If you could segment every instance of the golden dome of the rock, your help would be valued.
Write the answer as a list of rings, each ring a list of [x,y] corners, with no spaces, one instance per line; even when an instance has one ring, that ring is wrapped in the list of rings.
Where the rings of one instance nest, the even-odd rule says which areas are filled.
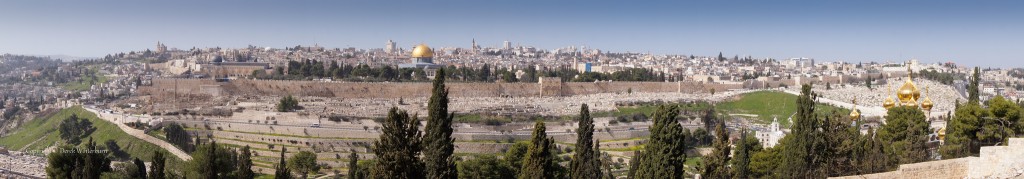
[[[916,100],[919,99],[920,95],[920,91],[912,81],[908,78],[903,85],[899,88],[897,92],[897,96],[902,104],[907,104],[912,102],[916,104]]]
[[[432,58],[434,54],[433,50],[428,46],[424,44],[420,44],[413,48],[412,57],[415,58]]]

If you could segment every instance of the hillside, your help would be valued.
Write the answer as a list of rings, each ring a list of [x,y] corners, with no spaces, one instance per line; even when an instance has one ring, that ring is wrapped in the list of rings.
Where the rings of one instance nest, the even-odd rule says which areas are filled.
[[[43,150],[57,143],[64,143],[59,139],[58,124],[63,120],[74,114],[81,118],[88,119],[96,129],[82,140],[86,140],[90,136],[99,145],[103,145],[104,141],[111,140],[115,141],[121,149],[133,157],[137,157],[148,161],[151,157],[152,151],[156,150],[167,152],[155,145],[151,144],[129,135],[121,130],[114,124],[98,118],[95,114],[87,111],[79,106],[74,107],[63,109],[55,113],[47,115],[29,122],[16,131],[7,136],[0,137],[0,146],[8,148],[12,150],[26,151],[30,152]],[[176,160],[172,157],[168,159]]]

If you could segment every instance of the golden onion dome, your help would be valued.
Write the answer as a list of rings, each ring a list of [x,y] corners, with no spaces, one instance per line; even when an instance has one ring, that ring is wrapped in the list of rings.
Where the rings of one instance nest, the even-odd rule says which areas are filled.
[[[895,102],[891,96],[888,96],[883,103],[883,107],[887,109],[891,108],[895,106]]]
[[[420,44],[413,48],[412,57],[415,58],[432,58],[434,54],[433,50],[428,46],[424,44]]]
[[[919,105],[918,104],[917,101],[909,101],[909,102],[902,104],[905,106],[915,107]]]
[[[925,110],[926,111],[930,111],[932,108],[934,104],[930,98],[926,96],[921,103],[921,108]],[[930,94],[930,87],[926,87],[926,91]]]
[[[946,134],[946,129],[947,128],[943,127],[941,128],[937,131],[939,139],[940,140],[944,140],[944,138]]]
[[[855,121],[859,119],[861,116],[861,114],[857,111],[856,107],[857,103],[857,100],[855,96],[852,102],[853,102],[853,107],[851,110],[850,116],[851,120]]]
[[[855,121],[859,119],[861,116],[862,115],[858,112],[859,111],[855,109],[851,111],[850,116],[851,120]]]
[[[901,103],[905,103],[915,102],[916,104],[916,100],[919,99],[920,95],[920,91],[912,81],[908,78],[903,85],[899,88],[897,92],[897,96],[899,99]]]
[[[932,108],[934,104],[933,103],[930,99],[931,98],[926,97],[925,98],[921,103],[921,108],[925,110],[926,111],[930,111]]]

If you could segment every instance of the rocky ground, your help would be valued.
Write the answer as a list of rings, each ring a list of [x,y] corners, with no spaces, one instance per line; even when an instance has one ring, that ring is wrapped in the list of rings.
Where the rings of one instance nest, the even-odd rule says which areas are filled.
[[[46,174],[45,169],[47,162],[46,158],[37,156],[29,155],[22,152],[12,151],[5,154],[0,152],[0,176],[8,177],[4,174],[8,171],[11,171],[26,175],[28,175],[36,177],[45,178]]]

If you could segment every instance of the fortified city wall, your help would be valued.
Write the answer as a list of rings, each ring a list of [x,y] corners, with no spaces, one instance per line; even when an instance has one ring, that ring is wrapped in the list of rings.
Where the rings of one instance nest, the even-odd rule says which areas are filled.
[[[219,96],[220,95],[243,95],[280,96],[285,95],[354,98],[404,98],[429,97],[432,84],[428,82],[333,82],[311,81],[277,80],[259,80],[241,79],[219,82],[209,79],[161,78],[153,78],[151,86],[142,86],[138,89],[142,95],[152,95],[157,98],[170,98],[178,94]],[[732,89],[744,88],[742,84],[708,84],[697,82],[563,82],[551,79],[547,79],[555,82],[527,83],[463,83],[455,82],[446,84],[452,97],[527,97],[550,96],[568,96],[604,93],[648,92],[655,93],[673,92],[688,93],[696,93],[703,92],[713,89],[720,92]]]

